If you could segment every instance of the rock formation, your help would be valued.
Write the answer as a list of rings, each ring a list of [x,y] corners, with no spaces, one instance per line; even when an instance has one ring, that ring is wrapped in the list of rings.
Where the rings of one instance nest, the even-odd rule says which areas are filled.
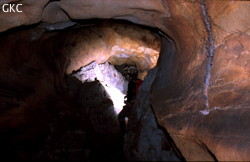
[[[41,0],[37,1],[23,0],[1,0],[0,5],[21,3],[20,12],[4,12],[0,9],[0,123],[1,143],[0,147],[1,155],[8,157],[26,159],[32,159],[41,149],[48,150],[44,145],[48,139],[48,135],[53,134],[48,125],[59,121],[64,125],[63,119],[69,119],[78,126],[88,129],[88,124],[77,125],[88,121],[84,113],[82,117],[87,120],[75,117],[79,106],[70,96],[68,91],[65,76],[94,61],[101,63],[108,61],[114,64],[135,63],[141,72],[140,76],[144,81],[137,98],[128,126],[128,132],[124,139],[124,150],[126,158],[130,160],[166,160],[170,159],[191,161],[196,160],[217,160],[221,161],[230,160],[237,161],[242,160],[246,161],[250,160],[249,122],[250,88],[250,26],[249,22],[250,12],[250,1],[237,1],[179,0],[175,1],[159,0],[77,0],[73,1],[63,0],[57,1]],[[116,20],[127,20],[140,26],[128,23],[112,22]],[[88,158],[88,148],[83,152],[84,158]],[[71,129],[71,126],[66,124],[66,128]],[[108,100],[103,106],[110,104]],[[82,138],[83,134],[76,134]],[[113,19],[107,21],[100,19]],[[86,19],[96,19],[91,21]]]

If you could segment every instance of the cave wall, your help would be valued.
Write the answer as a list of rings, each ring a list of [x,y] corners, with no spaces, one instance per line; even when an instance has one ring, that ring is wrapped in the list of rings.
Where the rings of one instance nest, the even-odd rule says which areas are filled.
[[[183,160],[181,156],[176,151],[171,140],[168,135],[168,133],[163,131],[158,124],[152,108],[152,103],[150,94],[150,90],[153,82],[157,73],[157,69],[153,69],[149,71],[149,72],[140,88],[136,101],[131,111],[131,115],[129,117],[128,128],[124,138],[124,151],[126,156],[128,160],[143,161],[178,161]]]
[[[47,23],[55,23],[63,21],[76,20],[91,18],[109,18],[129,20],[133,22],[158,28],[172,39],[168,41],[165,41],[157,69],[158,71],[151,92],[152,105],[157,121],[170,135],[182,153],[186,160],[249,160],[249,131],[247,126],[249,109],[249,74],[250,76],[249,59],[250,25],[248,20],[250,13],[250,5],[248,1],[207,1],[203,0],[199,1],[194,0],[160,1],[153,0],[151,1],[114,1],[110,0],[106,1],[85,1],[79,0],[71,2],[65,0],[49,2],[48,0],[42,0],[38,2],[29,1],[22,0],[24,13],[0,13],[0,31],[5,31],[16,26],[33,24],[41,21]],[[6,65],[6,62],[16,62],[12,63],[13,67],[22,59],[12,54],[13,59],[1,58],[2,66]],[[169,58],[167,65],[164,60]],[[171,45],[169,50],[166,44]],[[8,47],[13,49],[13,45]],[[23,52],[27,48],[22,48]]]
[[[41,50],[31,44],[32,32],[36,33],[38,31],[32,31],[16,32],[12,31],[10,37],[8,33],[1,33],[1,39],[0,41],[3,48],[0,49],[1,65],[1,75],[0,79],[1,93],[0,105],[1,112],[0,116],[1,148],[1,160],[9,159],[14,160],[26,160],[35,158],[47,140],[48,136],[51,131],[49,126],[56,120],[66,116],[68,117],[72,115],[69,111],[77,107],[70,99],[65,88],[63,73],[59,69],[63,68],[56,63],[53,56],[48,57],[46,50]]]
[[[162,50],[158,68],[159,70],[152,88],[152,103],[159,123],[166,128],[185,158],[188,160],[249,160],[249,145],[247,143],[249,135],[249,131],[247,126],[249,113],[249,100],[247,96],[249,95],[249,65],[248,67],[249,49],[248,45],[249,39],[249,22],[242,20],[249,18],[249,2],[223,1],[216,2],[210,1],[205,3],[201,3],[203,12],[202,17],[207,37],[207,42],[203,42],[203,47],[196,46],[196,48],[200,48],[204,50],[195,52],[196,58],[203,57],[203,61],[195,61],[195,59],[182,59],[187,56],[178,56],[178,45],[176,46],[177,53],[173,53],[170,49]],[[188,66],[193,65],[193,61],[198,64],[192,68],[182,67],[186,64],[175,64],[181,60],[184,60]],[[170,60],[167,65],[165,60]],[[188,46],[191,44],[184,43]]]

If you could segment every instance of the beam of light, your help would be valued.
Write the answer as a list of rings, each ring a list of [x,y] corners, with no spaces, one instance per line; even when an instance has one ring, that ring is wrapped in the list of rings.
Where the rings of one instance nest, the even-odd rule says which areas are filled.
[[[113,66],[108,64],[109,63],[101,64],[100,65],[95,62],[92,63],[84,67],[77,73],[72,76],[74,76],[83,82],[91,82],[95,80],[96,79],[100,81],[100,82],[103,86],[113,102],[114,110],[117,114],[119,114],[125,104],[124,102],[124,98],[126,94],[127,90],[128,83],[123,77]]]
[[[116,114],[119,114],[121,110],[122,110],[124,105],[125,105],[124,100],[125,94],[122,93],[121,90],[118,89],[112,86],[106,86],[106,85],[102,83],[102,84],[104,87],[106,91],[109,95],[111,99],[113,102],[114,108],[114,112],[115,110]]]

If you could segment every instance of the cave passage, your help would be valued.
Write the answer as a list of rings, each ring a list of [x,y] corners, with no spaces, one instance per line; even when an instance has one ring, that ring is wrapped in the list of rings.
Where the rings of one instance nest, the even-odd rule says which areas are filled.
[[[104,154],[115,157],[119,155],[121,159],[124,158],[122,154],[124,138],[126,131],[131,109],[133,108],[138,90],[140,85],[135,83],[138,81],[138,73],[137,69],[135,65],[120,65],[114,66],[110,63],[106,62],[102,64],[98,64],[95,62],[93,62],[88,65],[83,67],[77,71],[72,74],[67,76],[68,89],[70,96],[76,100],[79,104],[81,108],[84,113],[88,118],[89,124],[94,131],[91,134],[106,141],[109,144],[105,144],[102,149],[94,147],[92,151],[99,156]],[[105,149],[114,150],[110,152],[105,152]],[[101,146],[102,142],[100,143],[92,142]],[[108,157],[101,156],[105,159]],[[85,130],[88,132],[90,130]],[[96,139],[91,139],[94,141]]]
[[[117,161],[250,161],[250,107],[250,26],[249,22],[250,8],[250,1],[230,0],[221,1],[203,0],[58,0],[0,0],[0,161],[40,160]],[[124,73],[127,65],[136,67],[138,71],[138,79],[143,82],[140,86],[129,81]],[[131,93],[135,87],[140,87],[138,93]],[[15,12],[17,5],[20,12]]]
[[[125,42],[122,44],[112,44],[111,56],[106,60],[108,61],[98,64],[96,60],[79,69],[73,71],[68,77],[67,83],[68,85],[68,90],[71,96],[77,100],[90,122],[91,127],[95,130],[95,136],[103,137],[108,136],[114,137],[111,139],[107,137],[106,141],[111,144],[104,146],[104,149],[115,150],[111,153],[106,152],[107,155],[113,156],[117,155],[117,150],[121,150],[118,154],[123,152],[124,139],[128,125],[128,121],[131,109],[135,106],[136,95],[138,94],[139,88],[144,78],[149,70],[156,66],[159,53],[157,54],[149,44],[153,42],[144,42],[148,40],[146,37],[152,35],[143,34],[142,32],[143,45],[137,47],[133,47],[138,36],[132,39],[130,34],[129,36],[124,35],[118,40]],[[96,147],[93,151],[101,153]],[[118,31],[121,26],[114,30]],[[128,27],[128,31],[133,29]],[[103,36],[99,34],[99,38]],[[76,77],[78,81],[75,80]]]
[[[1,111],[2,117],[0,123],[3,144],[0,149],[5,153],[4,158],[15,159],[70,160],[117,160],[122,161],[126,160],[124,153],[124,136],[128,126],[127,119],[129,115],[121,115],[126,125],[119,123],[118,115],[124,108],[134,109],[139,86],[135,83],[132,90],[130,84],[135,80],[143,81],[149,70],[156,67],[160,51],[161,41],[159,35],[149,28],[135,25],[128,22],[99,21],[95,20],[85,23],[74,23],[64,29],[51,25],[43,24],[13,29],[1,34],[0,41],[4,46],[0,51],[2,76],[1,80],[1,92],[4,96],[1,100]],[[136,70],[136,76],[131,80],[132,70]],[[6,99],[10,97],[14,99],[11,101]]]

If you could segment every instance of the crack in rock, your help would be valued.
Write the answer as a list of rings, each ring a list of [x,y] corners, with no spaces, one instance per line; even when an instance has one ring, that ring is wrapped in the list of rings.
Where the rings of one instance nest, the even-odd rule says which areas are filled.
[[[213,62],[215,46],[214,48],[214,36],[213,36],[211,24],[205,3],[205,1],[203,0],[201,0],[201,5],[203,20],[206,29],[207,35],[208,33],[207,48],[206,46],[208,54],[207,57],[206,71],[205,80],[205,84],[204,93],[206,101],[205,106],[206,104],[206,108],[209,108],[208,95],[208,90],[210,82],[211,75],[211,71]]]

